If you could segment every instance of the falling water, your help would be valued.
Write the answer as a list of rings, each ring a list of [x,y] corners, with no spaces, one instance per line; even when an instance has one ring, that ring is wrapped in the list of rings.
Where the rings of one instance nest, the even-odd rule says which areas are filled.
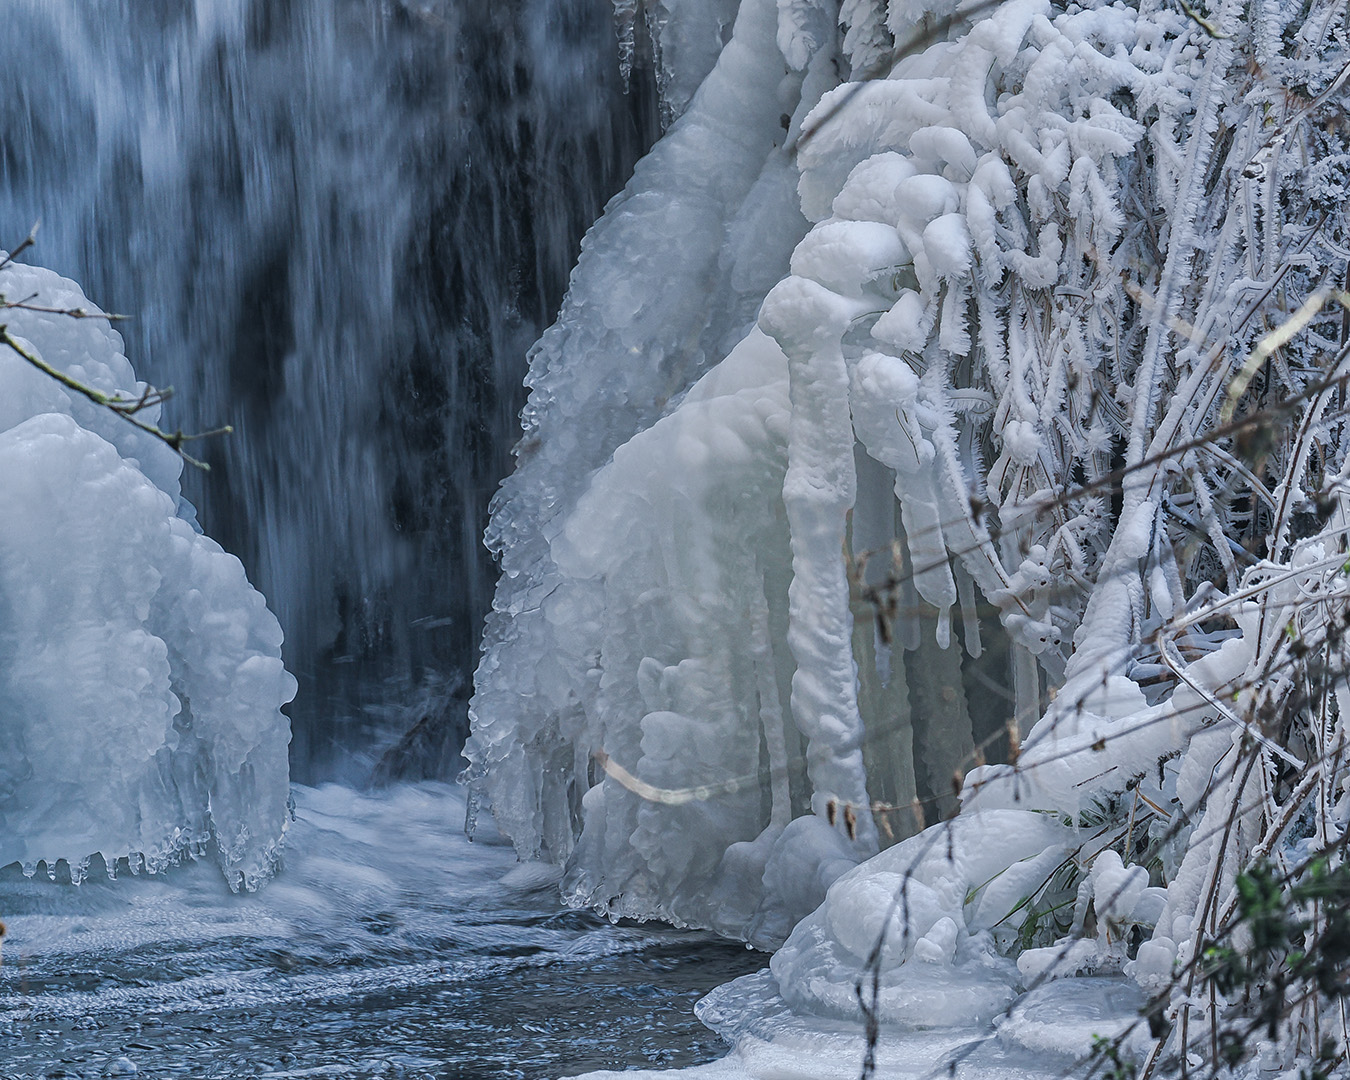
[[[41,219],[36,259],[80,281],[104,306],[133,316],[120,327],[142,376],[177,390],[171,421],[192,432],[230,422],[236,433],[196,445],[213,469],[186,478],[204,528],[240,557],[284,624],[287,662],[302,684],[294,709],[293,775],[358,777],[412,723],[433,757],[457,745],[465,691],[495,575],[480,542],[490,493],[508,468],[527,348],[555,312],[581,235],[656,132],[649,71],[623,92],[609,4],[573,0],[9,0],[0,42],[0,246],[10,247]]]

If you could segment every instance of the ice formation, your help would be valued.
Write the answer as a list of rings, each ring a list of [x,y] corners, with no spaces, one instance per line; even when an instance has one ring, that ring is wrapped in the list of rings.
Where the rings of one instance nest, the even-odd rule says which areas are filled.
[[[1347,465],[1341,421],[1346,343],[1347,175],[1342,99],[1350,68],[1345,12],[1333,4],[1215,4],[1207,15],[1162,2],[843,3],[743,0],[732,41],[686,113],[591,236],[562,319],[537,350],[520,468],[499,497],[493,533],[505,570],[475,696],[470,778],[522,855],[565,862],[568,897],[610,912],[699,923],[776,947],[772,973],[712,999],[709,1021],[737,1039],[769,1014],[831,1025],[864,1020],[868,979],[879,989],[872,1013],[888,1024],[922,1026],[941,1014],[979,1023],[1056,977],[1127,978],[1160,998],[1163,1038],[1142,1043],[1152,1062],[1231,1010],[1193,995],[1198,943],[1231,932],[1243,865],[1275,858],[1297,878],[1338,843],[1350,808],[1345,789]],[[733,154],[699,141],[711,114],[743,126]],[[983,679],[1008,699],[996,720],[968,691]],[[734,199],[691,201],[716,179],[741,178]],[[778,127],[754,107],[791,88]],[[982,758],[1007,720],[1006,763]],[[779,200],[790,159],[796,206]],[[1289,1062],[1296,1038],[1263,1060]]]
[[[31,874],[41,862],[53,876],[63,860],[77,882],[99,856],[111,874],[121,865],[157,871],[187,856],[213,851],[232,888],[255,888],[271,874],[288,818],[288,723],[280,711],[296,686],[280,660],[281,629],[237,561],[196,529],[192,508],[179,495],[180,458],[166,445],[32,367],[15,349],[0,347],[0,721],[0,865],[18,862]],[[64,309],[95,310],[74,283],[38,268],[12,263],[0,270],[0,292],[9,302],[0,319],[18,346],[101,393],[137,400],[145,389],[122,352],[121,338],[103,318],[72,318]],[[154,424],[160,407],[153,404],[137,415]]]
[[[625,81],[631,78],[636,53],[639,48],[650,48],[655,65],[663,127],[681,115],[716,61],[722,46],[729,36],[737,11],[737,0],[613,0],[615,22],[618,35],[620,70]],[[645,25],[646,41],[638,41],[638,21]]]
[[[775,51],[776,10],[771,2],[743,5],[731,41],[684,114],[587,238],[562,316],[533,352],[518,469],[499,493],[488,541],[502,553],[502,577],[478,678],[469,751],[478,790],[522,855],[568,860],[578,845],[595,855],[571,860],[570,894],[622,914],[713,921],[703,896],[728,847],[757,839],[772,819],[779,829],[803,807],[801,746],[773,704],[790,693],[787,652],[781,642],[788,557],[781,513],[786,375],[780,350],[761,334],[744,341],[765,293],[785,273],[791,247],[804,232],[782,118],[798,124],[828,84],[825,61],[791,75]],[[710,785],[726,789],[712,800],[652,806],[615,783],[591,784],[597,748],[656,786]],[[764,846],[735,849],[723,868],[727,895],[743,907],[741,882],[763,872]],[[759,782],[763,744],[774,758],[775,790],[767,801]],[[717,923],[727,930],[743,929],[757,900]],[[733,618],[706,639],[708,602]],[[687,840],[673,844],[662,823],[668,815],[684,822]],[[597,512],[619,529],[615,535],[585,527]],[[624,651],[602,674],[596,660],[605,648]],[[626,513],[614,513],[613,493],[626,483]],[[699,523],[720,522],[718,535],[699,536]],[[646,852],[641,836],[663,836],[656,851]],[[680,396],[685,406],[656,424]],[[610,618],[627,609],[637,624]],[[701,838],[713,821],[716,844]],[[639,767],[640,742],[652,758]],[[662,535],[658,521],[678,526]]]

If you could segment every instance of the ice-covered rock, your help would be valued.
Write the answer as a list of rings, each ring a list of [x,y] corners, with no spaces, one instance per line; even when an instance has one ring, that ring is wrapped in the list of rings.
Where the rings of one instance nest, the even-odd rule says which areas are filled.
[[[120,859],[155,872],[189,855],[214,852],[232,888],[254,888],[270,876],[288,819],[288,723],[279,710],[296,689],[280,658],[281,629],[235,559],[195,528],[192,508],[179,495],[180,458],[161,442],[38,371],[10,347],[0,347],[0,829],[0,865],[18,861],[30,872],[43,861],[51,874],[62,859],[78,881],[96,856],[113,872]],[[102,393],[135,400],[144,392],[107,321],[10,307],[0,318],[20,347]],[[0,272],[0,294],[31,307],[94,309],[75,284],[45,270],[12,263]],[[158,420],[158,405],[136,414],[149,424]]]

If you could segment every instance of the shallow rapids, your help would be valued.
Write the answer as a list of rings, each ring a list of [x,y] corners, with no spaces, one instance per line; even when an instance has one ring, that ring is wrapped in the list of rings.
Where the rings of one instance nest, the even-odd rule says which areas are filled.
[[[333,785],[298,789],[284,868],[269,888],[255,895],[230,895],[214,866],[195,863],[156,877],[93,878],[78,887],[23,877],[11,866],[0,881],[0,912],[8,927],[0,973],[0,1077],[294,1078],[552,1077],[601,1068],[677,1066],[715,1059],[727,1047],[693,1017],[693,1003],[713,986],[762,966],[764,956],[707,935],[605,922],[559,906],[550,872],[517,865],[509,847],[465,840],[456,827],[465,810],[459,790],[441,785],[404,786],[373,795]]]

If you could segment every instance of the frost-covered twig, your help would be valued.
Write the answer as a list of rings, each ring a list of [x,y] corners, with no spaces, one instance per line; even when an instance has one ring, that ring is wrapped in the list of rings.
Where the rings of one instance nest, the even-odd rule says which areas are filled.
[[[160,404],[172,395],[172,387],[161,390],[146,389],[142,395],[135,399],[106,394],[51,366],[13,337],[4,325],[0,325],[0,343],[6,346],[39,371],[96,404],[107,409],[132,425],[166,444],[188,463],[203,470],[209,470],[209,464],[193,457],[184,450],[185,443],[203,438],[233,433],[233,426],[225,425],[210,431],[194,434],[185,434],[181,429],[169,433],[135,415],[150,406]]]

